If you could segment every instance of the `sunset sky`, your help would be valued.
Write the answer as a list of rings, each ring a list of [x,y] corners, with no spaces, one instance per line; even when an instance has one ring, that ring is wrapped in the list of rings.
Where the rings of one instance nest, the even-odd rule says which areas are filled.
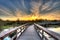
[[[29,20],[42,19],[55,20],[60,20],[60,0],[0,0],[0,18],[4,20],[18,20],[16,19],[23,20]]]

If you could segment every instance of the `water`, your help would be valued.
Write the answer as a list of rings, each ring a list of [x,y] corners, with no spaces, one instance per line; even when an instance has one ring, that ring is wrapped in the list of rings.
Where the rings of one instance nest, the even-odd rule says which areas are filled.
[[[3,39],[4,40],[10,40],[12,39],[8,36]]]
[[[47,29],[55,32],[60,34],[60,26],[56,25],[57,26],[53,25],[52,26],[54,27],[48,27]]]
[[[47,29],[57,33],[60,34],[60,26],[56,25],[52,25],[52,26],[47,28]],[[55,40],[55,39],[51,37],[49,38],[48,36],[49,40]]]

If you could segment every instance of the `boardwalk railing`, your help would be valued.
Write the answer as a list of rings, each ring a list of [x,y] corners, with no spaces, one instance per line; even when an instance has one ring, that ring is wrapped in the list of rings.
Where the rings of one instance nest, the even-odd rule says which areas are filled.
[[[60,40],[60,34],[54,32],[47,29],[43,27],[38,24],[34,23],[35,27],[35,29],[36,29],[38,33],[41,38],[41,40]]]
[[[28,26],[29,24],[28,23],[23,25],[22,25],[18,27],[12,28],[6,31],[1,32],[0,35],[0,40],[2,40],[6,37],[8,36],[11,37],[11,40],[16,40],[17,37],[21,35]]]

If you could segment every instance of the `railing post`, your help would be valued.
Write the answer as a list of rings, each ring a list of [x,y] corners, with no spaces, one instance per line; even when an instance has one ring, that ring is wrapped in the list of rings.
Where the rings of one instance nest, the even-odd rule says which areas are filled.
[[[2,40],[1,38],[0,40]]]
[[[17,40],[17,36],[18,32],[17,33],[18,28],[16,31],[16,38]]]
[[[0,39],[1,40],[3,40],[5,38],[3,37],[1,38]]]
[[[2,37],[0,40],[3,40]]]
[[[46,33],[53,38],[55,39],[53,40],[60,40],[60,34],[57,33],[49,30],[35,23],[34,22],[35,26],[36,26],[40,29],[42,30],[41,33],[41,40],[50,40],[45,36],[47,35],[43,35]]]
[[[44,31],[42,29],[42,40],[44,40]]]

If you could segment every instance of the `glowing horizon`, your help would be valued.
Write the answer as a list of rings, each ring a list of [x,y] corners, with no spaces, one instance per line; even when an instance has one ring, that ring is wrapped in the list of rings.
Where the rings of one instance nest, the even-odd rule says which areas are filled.
[[[40,16],[36,15],[37,16],[31,15],[24,15],[26,16],[22,16],[18,17],[20,16],[14,17],[6,17],[8,18],[5,17],[0,19],[5,20],[15,21],[19,19],[19,20],[24,21],[28,21],[31,20],[29,21],[36,20],[40,20],[41,19],[46,20],[44,19],[51,20],[60,20],[60,19],[50,15],[47,16],[45,15]]]

